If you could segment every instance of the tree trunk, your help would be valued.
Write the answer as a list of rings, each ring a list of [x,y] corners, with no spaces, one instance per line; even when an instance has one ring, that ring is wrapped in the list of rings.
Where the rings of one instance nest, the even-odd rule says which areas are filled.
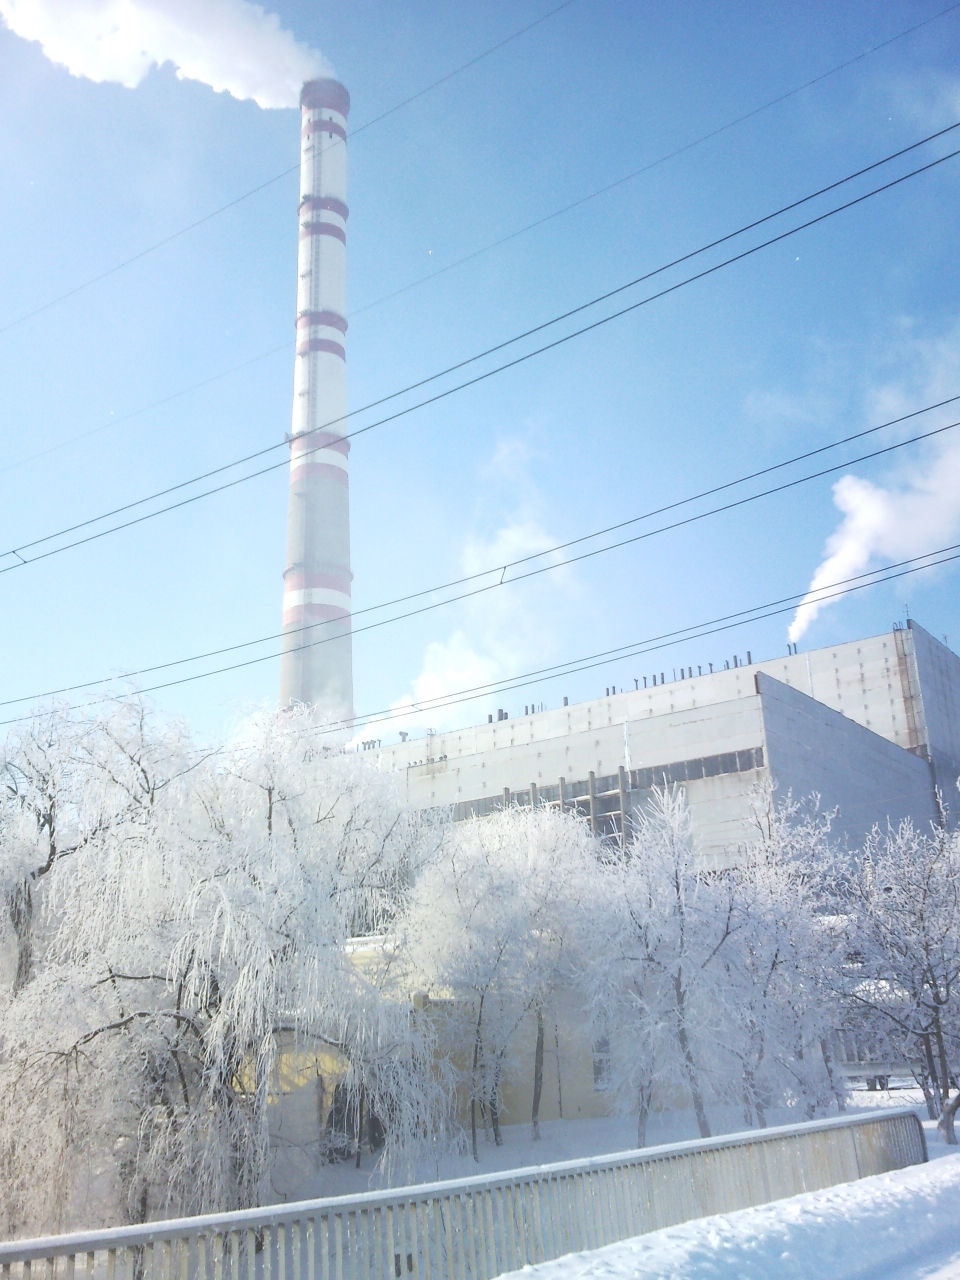
[[[479,1160],[477,1141],[477,1134],[476,1111],[478,1088],[478,1070],[481,1042],[481,1029],[483,1006],[483,997],[481,996],[475,1033],[471,1083],[471,1146],[473,1158],[477,1163]]]
[[[838,1113],[843,1114],[846,1110],[846,1103],[842,1091],[837,1084],[833,1068],[832,1056],[830,1053],[827,1038],[823,1037],[820,1041],[821,1051],[830,1086],[838,1105]]]
[[[942,1027],[938,1010],[935,1015],[934,1030],[937,1045],[940,1069],[940,1080],[941,1102],[942,1107],[946,1110],[949,1094],[949,1069]]]
[[[563,1120],[562,1101],[562,1088],[560,1059],[559,1038],[558,1024],[555,1022],[555,1043],[558,1087],[558,1108],[559,1118]]]
[[[758,1128],[767,1128],[765,1109],[757,1088],[754,1073],[750,1068],[745,1066],[743,1071],[745,1084],[744,1097],[747,1123],[750,1127],[752,1123],[752,1113],[755,1113]]]
[[[362,1142],[364,1115],[364,1104],[365,1098],[364,1089],[360,1088],[357,1106],[356,1147],[356,1159],[355,1166],[358,1170],[361,1166]]]
[[[938,1112],[935,1098],[927,1071],[922,1069],[914,1072],[914,1077],[922,1092],[928,1113],[928,1118],[933,1121],[938,1118]]]
[[[492,1085],[489,1097],[489,1106],[494,1137],[495,1145],[499,1147],[503,1145],[503,1140],[500,1125],[498,1102],[499,1082],[501,1075],[501,1064],[498,1060],[493,1073]]]
[[[489,1106],[494,1137],[496,1146],[502,1146],[503,1142],[499,1119],[499,1112],[496,1097],[495,1089],[489,1100]]]
[[[317,1131],[318,1135],[316,1161],[316,1172],[320,1172],[323,1162],[325,1113],[324,1107],[325,1097],[325,1083],[322,1074],[316,1069],[315,1089],[316,1093],[317,1123]]]
[[[931,1086],[933,1109],[930,1116],[931,1119],[937,1119],[942,1112],[942,1095],[932,1049],[930,1036],[927,1032],[921,1037],[924,1047]]]
[[[143,1280],[145,1272],[145,1251],[143,1245],[132,1248],[132,1280]],[[142,1189],[137,1207],[136,1223],[146,1223],[148,1214],[148,1190],[145,1185]]]
[[[685,1012],[685,994],[681,978],[678,973],[674,978],[674,984],[678,1019],[677,1036],[685,1067],[685,1071],[701,1138],[711,1138],[711,1133],[699,1084],[697,1072],[686,1029]]]
[[[637,1147],[642,1149],[646,1144],[646,1133],[652,1097],[652,1081],[648,1081],[640,1086],[638,1101]]]
[[[539,1111],[542,1093],[543,1079],[544,1047],[544,1027],[542,1010],[538,1005],[537,1012],[537,1033],[534,1064],[534,1076],[532,1110],[532,1134],[533,1140],[540,1140]]]
[[[28,880],[23,880],[12,889],[7,898],[8,913],[14,933],[17,949],[17,965],[11,995],[16,995],[29,981],[32,971],[32,941],[31,932],[33,909],[31,888]]]
[[[958,1145],[954,1124],[956,1114],[960,1106],[960,1091],[958,1091],[950,1102],[945,1106],[938,1126],[943,1131],[945,1142],[949,1145]]]
[[[742,1096],[744,1124],[746,1129],[750,1129],[754,1127],[753,1121],[754,1117],[748,1090],[745,1088]]]

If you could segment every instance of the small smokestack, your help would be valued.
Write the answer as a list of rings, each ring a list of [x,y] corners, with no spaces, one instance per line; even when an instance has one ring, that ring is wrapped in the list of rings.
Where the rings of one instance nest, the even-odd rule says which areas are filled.
[[[348,722],[353,716],[350,543],[345,365],[345,319],[346,171],[346,124],[350,103],[348,91],[339,81],[324,78],[306,82],[301,93],[301,176],[296,357],[291,445],[287,556],[284,583],[280,706],[304,703]]]

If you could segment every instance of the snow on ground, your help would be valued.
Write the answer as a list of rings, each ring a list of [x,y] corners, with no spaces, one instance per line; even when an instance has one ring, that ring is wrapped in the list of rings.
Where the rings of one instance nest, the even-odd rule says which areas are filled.
[[[635,1149],[637,1145],[637,1116],[617,1116],[595,1119],[541,1121],[541,1140],[533,1141],[530,1124],[502,1125],[503,1145],[497,1148],[490,1133],[479,1132],[479,1162],[474,1162],[466,1145],[461,1154],[449,1154],[438,1160],[425,1161],[403,1175],[404,1184],[463,1178]],[[292,1188],[287,1200],[349,1194],[374,1189],[382,1185],[373,1167],[376,1159],[364,1152],[361,1171],[354,1168],[353,1161],[323,1167]],[[645,1145],[651,1146],[696,1139],[698,1132],[693,1111],[679,1110],[651,1115],[647,1128]],[[742,1111],[732,1108],[710,1108],[710,1118],[715,1134],[738,1132],[745,1128]],[[770,1109],[770,1125],[795,1123],[804,1119],[802,1112],[788,1108]],[[903,1105],[894,1093],[893,1105]]]
[[[942,1160],[733,1213],[701,1219],[585,1253],[571,1255],[512,1274],[526,1280],[771,1280],[960,1280],[960,1230],[956,1210],[960,1189],[960,1155],[954,1154]]]
[[[532,1141],[530,1124],[504,1125],[502,1147],[495,1146],[490,1135],[480,1134],[479,1163],[474,1162],[468,1151],[424,1163],[401,1176],[404,1184],[461,1178],[634,1149],[636,1145],[636,1116],[541,1122],[541,1141]],[[276,1200],[295,1200],[354,1194],[383,1186],[374,1168],[375,1158],[364,1152],[361,1170],[355,1170],[353,1162],[326,1166],[301,1181],[286,1185],[278,1182],[275,1187]],[[882,1091],[854,1090],[849,1097],[848,1112],[853,1113],[876,1108],[913,1106],[923,1122],[931,1160],[957,1150],[946,1145],[934,1122],[929,1120],[919,1088],[896,1087]],[[650,1117],[645,1144],[651,1146],[696,1139],[699,1131],[692,1111],[661,1112]],[[710,1119],[714,1135],[744,1131],[745,1126],[740,1109],[711,1107]],[[773,1108],[768,1117],[770,1126],[797,1123],[806,1117],[797,1109]]]

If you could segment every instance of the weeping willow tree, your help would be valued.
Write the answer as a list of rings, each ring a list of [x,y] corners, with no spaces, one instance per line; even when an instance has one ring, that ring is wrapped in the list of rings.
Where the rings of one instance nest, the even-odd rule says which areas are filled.
[[[346,1063],[346,1091],[385,1119],[384,1164],[409,1159],[417,1144],[441,1125],[445,1094],[426,1064],[433,1059],[431,1023],[417,1018],[384,945],[376,965],[357,966],[347,941],[359,933],[386,935],[433,837],[430,826],[403,811],[387,779],[354,753],[329,749],[307,715],[264,716],[224,749],[199,751],[179,726],[157,723],[141,705],[124,702],[92,721],[55,709],[7,744],[0,852],[5,902],[7,986],[0,1011],[0,1160],[4,1169],[3,1230],[8,1235],[250,1206],[266,1195],[270,1168],[269,1101],[282,1050],[326,1045]]]

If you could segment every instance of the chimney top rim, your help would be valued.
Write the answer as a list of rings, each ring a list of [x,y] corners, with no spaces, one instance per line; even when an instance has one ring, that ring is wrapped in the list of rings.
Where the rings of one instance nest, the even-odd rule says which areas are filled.
[[[301,109],[310,109],[325,108],[336,111],[346,119],[350,109],[350,95],[345,86],[336,79],[324,77],[308,81],[303,85],[300,96]]]

